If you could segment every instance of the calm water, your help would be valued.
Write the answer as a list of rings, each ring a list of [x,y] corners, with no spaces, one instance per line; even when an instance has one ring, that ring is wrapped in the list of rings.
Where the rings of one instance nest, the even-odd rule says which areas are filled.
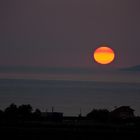
[[[80,111],[80,107],[83,115],[85,115],[94,108],[106,108],[110,110],[114,109],[115,106],[128,105],[132,107],[132,108],[136,110],[135,113],[136,115],[140,115],[140,84],[120,83],[101,82],[85,81],[49,81],[43,80],[45,81],[37,80],[7,80],[1,79],[0,82],[0,108],[3,109],[12,103],[15,103],[19,105],[22,104],[27,104],[27,103],[31,104],[34,108],[38,108],[42,110],[43,111],[48,110],[46,111],[51,111],[51,109],[52,105],[55,109],[55,111],[60,111],[64,112],[64,115],[78,115]]]

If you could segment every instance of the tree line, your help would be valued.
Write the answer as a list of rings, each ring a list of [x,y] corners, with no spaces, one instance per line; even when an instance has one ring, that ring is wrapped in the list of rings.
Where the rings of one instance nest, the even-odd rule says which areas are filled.
[[[39,119],[41,116],[41,111],[39,109],[35,109],[35,111],[33,111],[33,109],[31,105],[29,104],[23,104],[19,106],[17,106],[17,105],[13,103],[7,107],[4,111],[2,110],[0,110],[0,119],[3,120],[3,119],[6,120],[14,120],[12,121],[17,120],[30,120],[34,118],[35,119]]]
[[[42,112],[38,109],[33,110],[32,106],[29,104],[24,104],[17,106],[16,104],[12,103],[6,109],[2,110],[0,110],[0,122],[2,122],[6,121],[6,122],[10,121],[14,122],[23,121],[45,121],[50,120],[52,121],[57,120],[61,121],[64,119],[69,119],[63,116],[60,116],[59,112],[51,112],[48,113],[48,117],[49,115],[48,119],[46,114],[45,117],[43,114],[44,112]],[[85,116],[80,115],[72,119],[74,120],[93,120],[97,122],[130,122],[134,122],[138,121],[140,124],[140,117],[135,117],[132,113],[132,116],[131,117],[129,111],[126,111],[129,109],[131,112],[131,109],[133,114],[133,109],[130,108],[126,106],[125,107],[121,107],[117,109],[113,112],[111,112],[106,109],[94,109]],[[119,114],[120,112],[118,111],[123,109],[125,111],[120,113],[122,113],[123,114]],[[116,116],[114,117],[113,115],[115,114]],[[51,115],[49,113],[53,113]],[[70,118],[71,120],[72,118],[72,117]],[[47,112],[44,113],[46,113],[47,115]],[[50,118],[51,117],[51,120]]]

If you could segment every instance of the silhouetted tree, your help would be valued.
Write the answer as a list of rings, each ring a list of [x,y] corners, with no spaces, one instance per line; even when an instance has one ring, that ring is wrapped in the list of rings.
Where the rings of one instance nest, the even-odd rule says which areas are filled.
[[[1,120],[2,119],[3,119],[4,112],[1,110],[0,111],[0,122]]]
[[[30,104],[26,105],[20,105],[18,108],[18,113],[20,118],[26,119],[30,117],[31,117],[32,113],[32,109],[33,110]]]
[[[13,102],[10,106],[5,109],[5,113],[13,113],[11,114],[16,113],[17,113],[17,104],[16,106]]]
[[[89,114],[88,112],[87,117],[91,119],[93,119],[99,121],[108,121],[109,119],[109,111],[106,109],[93,109]]]
[[[34,112],[35,115],[37,116],[41,116],[41,111],[38,109],[37,108]]]
[[[41,118],[41,111],[38,109],[36,109],[33,113],[33,119],[38,120],[42,119]]]
[[[16,106],[13,102],[10,106],[5,109],[4,114],[5,112],[5,117],[9,119],[16,119],[18,115],[18,111],[17,104]]]

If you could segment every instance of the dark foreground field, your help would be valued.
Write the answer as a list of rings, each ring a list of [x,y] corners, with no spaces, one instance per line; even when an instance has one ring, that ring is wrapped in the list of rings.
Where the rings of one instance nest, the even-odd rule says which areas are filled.
[[[131,139],[131,140],[140,139],[140,117],[135,117],[131,108],[126,106],[118,108],[117,110],[117,114],[115,113],[110,112],[106,110],[95,110],[95,109],[89,113],[84,117],[80,115],[76,117],[68,116],[63,116],[63,113],[59,112],[53,112],[53,108],[51,112],[43,113],[38,110],[34,112],[32,112],[32,107],[29,105],[22,105],[18,107],[14,104],[13,103],[3,111],[0,111],[0,140],[7,140],[5,139],[12,140],[16,140],[14,139],[23,140],[29,139],[34,140],[47,140],[58,139],[62,140],[63,139],[68,140],[79,139],[90,140],[107,139],[111,139],[115,140],[124,139],[124,140]],[[123,115],[123,118],[117,116],[119,115]],[[118,112],[119,109],[119,114]]]
[[[67,140],[78,139],[86,139],[84,140],[91,139],[97,139],[95,140],[102,139],[111,139],[115,140],[124,139],[139,139],[140,137],[140,131],[139,127],[134,126],[130,124],[126,126],[122,125],[101,124],[92,125],[80,124],[61,124],[57,123],[53,124],[43,124],[26,123],[22,124],[16,124],[1,125],[0,128],[0,133],[2,138],[3,136],[3,139],[20,139],[18,140],[27,139],[37,140],[44,139],[63,139]]]

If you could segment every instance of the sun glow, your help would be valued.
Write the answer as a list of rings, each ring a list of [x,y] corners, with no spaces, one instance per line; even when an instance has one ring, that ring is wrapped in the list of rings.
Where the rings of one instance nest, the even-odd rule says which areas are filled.
[[[98,48],[94,51],[94,52],[93,56],[95,61],[100,64],[107,64],[111,63],[114,59],[115,57],[115,53],[114,52],[110,47],[106,46],[102,46]]]

